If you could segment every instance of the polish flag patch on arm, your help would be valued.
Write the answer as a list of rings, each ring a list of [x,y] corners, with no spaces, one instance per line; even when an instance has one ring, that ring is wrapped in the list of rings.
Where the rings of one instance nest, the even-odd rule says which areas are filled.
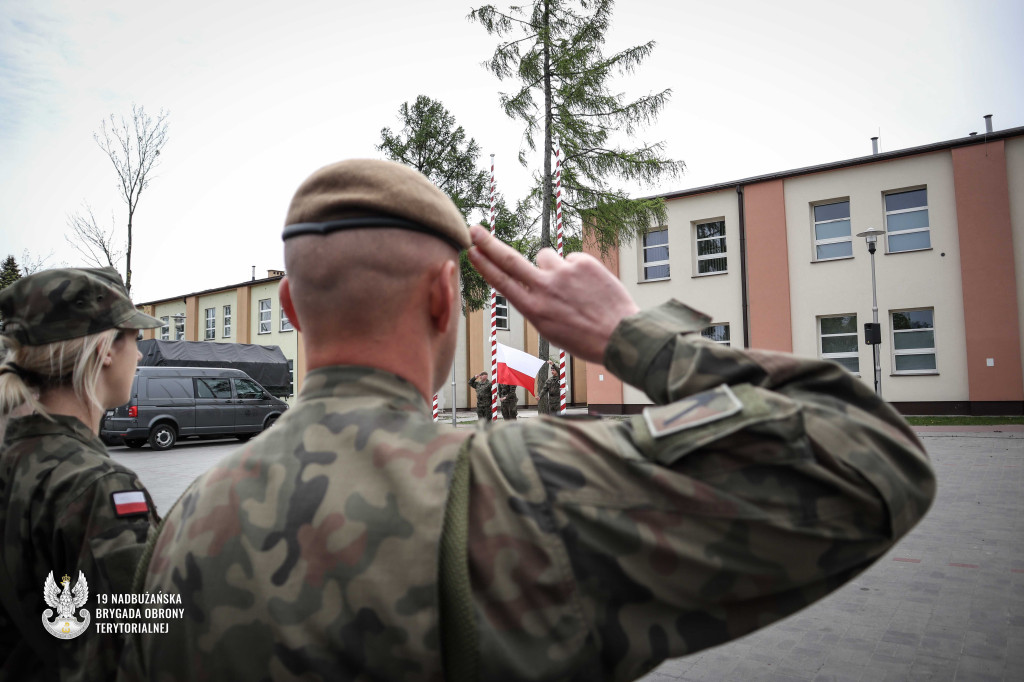
[[[115,515],[121,517],[149,513],[149,508],[148,503],[144,492],[137,490],[130,490],[116,492],[112,494],[112,499]]]

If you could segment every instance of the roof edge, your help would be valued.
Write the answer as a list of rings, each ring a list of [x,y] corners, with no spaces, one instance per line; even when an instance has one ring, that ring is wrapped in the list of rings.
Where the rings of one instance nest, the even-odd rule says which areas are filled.
[[[278,281],[283,278],[283,275],[253,280],[248,280],[237,284],[224,286],[206,290],[144,302],[136,303],[136,307],[155,305],[189,297],[206,295],[216,293],[232,290],[236,290],[242,287],[246,287]]]
[[[844,160],[771,173],[689,189],[641,197],[647,199],[661,198],[667,200],[739,187],[774,180],[827,171],[910,156],[985,143],[1024,135],[1024,126],[988,133],[981,133],[951,140]]]

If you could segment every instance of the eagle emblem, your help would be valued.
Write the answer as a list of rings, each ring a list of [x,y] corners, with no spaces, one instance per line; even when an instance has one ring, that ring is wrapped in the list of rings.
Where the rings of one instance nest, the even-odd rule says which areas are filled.
[[[44,599],[51,608],[44,611],[42,615],[42,623],[50,634],[61,639],[72,639],[83,633],[90,623],[90,613],[83,608],[88,598],[88,585],[85,576],[80,570],[77,582],[71,587],[71,577],[64,575],[61,582],[62,588],[58,588],[51,570],[44,583]],[[74,613],[79,610],[83,620],[79,620]]]

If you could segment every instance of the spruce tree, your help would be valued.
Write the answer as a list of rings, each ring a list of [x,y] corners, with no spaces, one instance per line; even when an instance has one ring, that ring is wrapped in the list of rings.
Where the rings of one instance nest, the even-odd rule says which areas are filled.
[[[480,147],[473,137],[469,137],[442,103],[421,94],[412,104],[405,102],[399,108],[398,114],[401,127],[396,131],[386,127],[381,130],[381,143],[376,147],[389,159],[411,167],[422,173],[450,197],[467,222],[479,222],[489,227],[489,175],[479,166]],[[509,209],[503,198],[498,197],[496,203],[496,237],[524,253],[537,250],[528,236],[531,227],[525,219],[526,213],[523,208]],[[466,252],[460,258],[464,307],[469,311],[481,309],[489,300],[489,286],[469,262]]]
[[[517,80],[517,90],[499,95],[506,116],[525,123],[524,145],[519,154],[520,162],[528,167],[528,152],[536,151],[539,141],[543,160],[532,196],[541,211],[541,245],[551,245],[551,216],[554,210],[552,166],[556,140],[563,153],[561,184],[563,229],[579,245],[584,229],[603,251],[666,220],[664,201],[658,198],[632,199],[614,181],[651,185],[659,179],[677,177],[685,167],[683,162],[664,158],[664,144],[632,141],[641,127],[653,123],[672,93],[667,89],[633,100],[612,90],[612,77],[633,72],[654,49],[653,41],[605,56],[603,48],[613,9],[613,0],[535,0],[531,5],[510,7],[507,11],[488,5],[472,10],[468,19],[479,22],[488,33],[503,40],[484,66],[501,80]],[[539,357],[547,358],[548,343],[541,338]]]
[[[0,290],[1,290],[12,284],[22,276],[20,268],[13,255],[8,255],[0,267]]]

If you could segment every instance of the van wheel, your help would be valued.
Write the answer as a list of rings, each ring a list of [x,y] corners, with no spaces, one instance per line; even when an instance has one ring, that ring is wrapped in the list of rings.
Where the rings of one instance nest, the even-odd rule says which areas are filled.
[[[271,428],[275,423],[278,418],[279,417],[275,415],[268,418],[266,422],[264,427],[264,431]]]
[[[173,426],[166,424],[159,424],[151,430],[149,440],[150,446],[155,450],[167,450],[173,447],[176,441],[177,434]]]
[[[144,446],[146,442],[146,439],[125,439],[124,444],[129,448],[138,449]]]

